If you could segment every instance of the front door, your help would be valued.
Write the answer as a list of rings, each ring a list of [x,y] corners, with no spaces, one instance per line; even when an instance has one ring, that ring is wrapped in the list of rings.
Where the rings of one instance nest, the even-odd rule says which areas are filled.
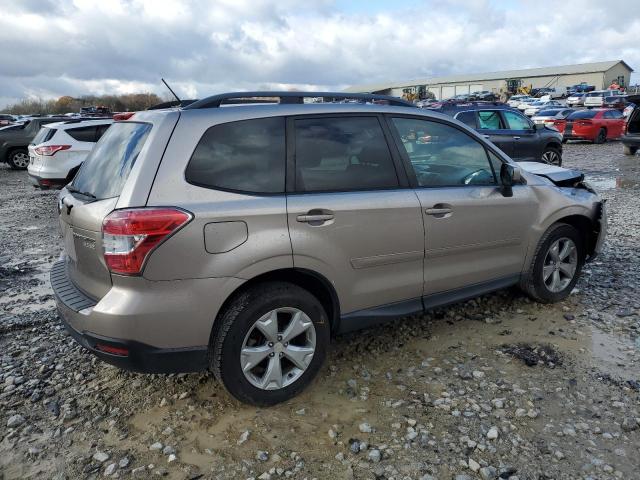
[[[396,130],[396,141],[410,169],[415,175],[415,189],[421,204],[425,227],[425,296],[447,292],[494,282],[513,281],[521,273],[527,246],[526,240],[530,223],[535,214],[536,201],[528,187],[521,185],[513,187],[513,197],[505,197],[498,182],[498,173],[503,160],[470,135],[455,126],[437,121],[398,116],[390,119]],[[411,131],[419,131],[424,142],[416,142],[406,135]]]
[[[290,164],[294,169],[289,177],[287,201],[288,220],[295,268],[307,269],[319,273],[332,282],[339,298],[342,314],[405,301],[421,310],[424,246],[424,232],[420,204],[409,184],[397,154],[392,155],[379,116],[357,116],[324,117],[303,116],[289,119],[287,132]]]
[[[534,126],[533,122],[520,113],[504,110],[503,112],[504,120],[512,135],[514,141],[512,158],[521,161],[540,161],[542,154],[542,145],[538,134]]]

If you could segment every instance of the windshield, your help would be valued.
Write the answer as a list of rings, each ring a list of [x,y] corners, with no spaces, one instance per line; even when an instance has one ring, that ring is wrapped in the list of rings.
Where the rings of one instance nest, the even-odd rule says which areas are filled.
[[[151,124],[130,122],[115,122],[107,131],[96,144],[92,151],[87,157],[71,185],[73,189],[100,199],[110,198],[119,196],[129,174],[145,142],[152,127]]]

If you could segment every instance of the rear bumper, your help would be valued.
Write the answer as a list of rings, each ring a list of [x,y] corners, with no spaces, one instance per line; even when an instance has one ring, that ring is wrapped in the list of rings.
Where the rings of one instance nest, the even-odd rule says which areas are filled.
[[[139,277],[129,280],[131,284],[138,286],[138,290],[114,286],[101,300],[93,299],[78,288],[69,278],[66,259],[55,263],[51,271],[51,283],[62,323],[74,339],[86,349],[108,363],[127,370],[149,373],[177,373],[202,371],[208,367],[208,346],[213,322],[220,307],[216,293],[224,294],[228,288],[233,288],[236,279],[207,279],[158,282],[150,282]],[[199,302],[194,301],[197,295]]]
[[[44,178],[40,176],[29,173],[29,179],[31,183],[35,186],[39,188],[52,188],[50,187],[58,188],[62,188],[68,181],[64,178]]]

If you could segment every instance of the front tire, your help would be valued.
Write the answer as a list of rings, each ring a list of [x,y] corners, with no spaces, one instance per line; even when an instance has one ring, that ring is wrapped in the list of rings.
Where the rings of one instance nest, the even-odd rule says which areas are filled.
[[[584,242],[578,230],[569,224],[558,223],[551,226],[543,235],[534,254],[531,264],[527,272],[523,277],[520,284],[522,290],[535,300],[542,303],[554,303],[562,300],[569,296],[579,278],[584,261]]]
[[[330,338],[330,327],[327,315],[319,300],[309,292],[293,284],[282,282],[271,282],[250,288],[236,297],[216,321],[219,325],[214,332],[211,344],[211,368],[216,377],[231,395],[242,402],[259,406],[269,406],[291,399],[308,386],[318,373],[324,361]]]
[[[629,146],[623,145],[623,151],[624,155],[628,155],[631,156],[635,155],[638,149],[638,147]]]
[[[9,153],[7,158],[7,162],[12,169],[17,170],[24,170],[28,168],[29,162],[29,155],[27,149],[14,149]]]
[[[550,146],[545,149],[542,155],[542,161],[548,164],[557,166],[561,166],[562,162],[561,154],[559,149],[555,147]]]

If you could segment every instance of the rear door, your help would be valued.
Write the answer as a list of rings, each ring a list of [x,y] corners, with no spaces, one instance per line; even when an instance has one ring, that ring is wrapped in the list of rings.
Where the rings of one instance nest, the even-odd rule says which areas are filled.
[[[101,228],[104,217],[115,208],[124,185],[146,141],[152,127],[150,123],[122,122],[98,143],[81,168],[71,184],[61,191],[58,204],[60,224],[64,241],[68,274],[76,286],[93,298],[100,298],[106,294],[111,286],[111,276],[104,262]]]
[[[415,311],[420,310],[423,281],[424,232],[419,201],[408,183],[397,153],[392,154],[380,117],[376,115],[301,116],[288,119],[287,131],[289,164],[287,206],[289,228],[295,267],[318,272],[332,282],[339,297],[342,314],[403,301],[404,308]],[[407,132],[413,140],[427,142],[420,131]]]
[[[521,161],[537,161],[541,158],[543,145],[540,140],[540,136],[534,128],[533,122],[520,113],[504,110],[502,113],[504,121],[510,130],[514,142],[512,158]]]
[[[433,120],[395,115],[389,121],[395,129],[395,139],[407,165],[421,205],[425,228],[425,295],[439,294],[490,282],[497,284],[513,282],[521,272],[526,251],[529,226],[538,206],[529,188],[523,185],[514,185],[512,197],[502,196],[497,174],[503,162],[468,133],[452,125]],[[419,131],[432,140],[422,145],[404,139],[410,131]]]
[[[501,115],[499,110],[477,110],[478,132],[488,139],[509,156],[513,157],[515,150],[514,146],[515,142],[513,133],[509,129]]]

